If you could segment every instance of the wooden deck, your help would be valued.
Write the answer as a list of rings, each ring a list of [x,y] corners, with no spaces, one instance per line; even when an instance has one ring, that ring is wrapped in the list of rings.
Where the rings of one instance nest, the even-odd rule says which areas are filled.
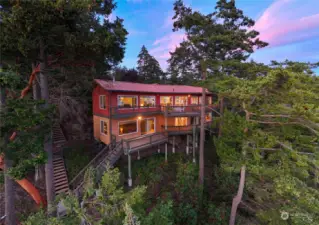
[[[147,135],[146,135],[136,138],[131,139],[123,140],[124,151],[127,155],[127,153],[132,153],[141,150],[164,143],[168,142],[168,135],[163,132],[158,132],[160,133],[155,133]]]

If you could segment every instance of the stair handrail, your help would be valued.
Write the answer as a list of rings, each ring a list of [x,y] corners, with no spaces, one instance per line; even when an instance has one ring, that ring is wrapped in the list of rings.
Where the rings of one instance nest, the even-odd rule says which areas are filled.
[[[85,173],[88,168],[93,166],[93,167],[97,166],[93,164],[97,164],[101,163],[97,161],[102,160],[103,160],[103,157],[100,157],[104,154],[108,152],[109,147],[107,146],[106,146],[82,169],[69,183],[69,185],[70,189],[76,189],[78,185],[76,181],[81,180],[83,180]],[[77,186],[75,187],[73,188],[73,186]],[[78,182],[81,183],[82,181]]]

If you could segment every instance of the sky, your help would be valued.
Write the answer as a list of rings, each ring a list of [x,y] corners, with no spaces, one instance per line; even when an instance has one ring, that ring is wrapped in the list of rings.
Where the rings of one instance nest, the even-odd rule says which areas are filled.
[[[268,47],[257,50],[249,57],[258,62],[262,62],[267,64],[272,60],[282,61],[286,59],[305,62],[319,62],[319,0],[236,0],[236,6],[244,11],[244,14],[255,20],[255,24],[254,29],[260,32],[260,39],[269,43]],[[173,7],[174,0],[115,0],[117,7],[115,11],[110,15],[111,19],[118,17],[124,19],[124,25],[129,33],[127,40],[126,51],[125,56],[121,65],[131,68],[137,66],[137,57],[143,44],[149,51],[159,62],[164,71],[167,67],[167,59],[170,57],[169,52],[174,50],[184,38],[183,32],[172,32],[173,22],[172,18],[174,14]],[[216,0],[184,0],[185,4],[193,9],[206,14],[214,11]],[[319,68],[315,71],[319,76]]]

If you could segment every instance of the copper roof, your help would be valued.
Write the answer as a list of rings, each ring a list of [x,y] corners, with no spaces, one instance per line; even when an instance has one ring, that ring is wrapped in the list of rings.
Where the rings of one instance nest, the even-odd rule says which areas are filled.
[[[194,94],[200,94],[202,93],[202,89],[201,87],[182,85],[178,85],[156,84],[150,84],[136,83],[120,81],[103,80],[99,79],[95,79],[95,82],[100,85],[103,89],[107,90],[116,91],[142,92],[153,93],[173,93]],[[207,91],[207,93],[211,93],[209,92]]]

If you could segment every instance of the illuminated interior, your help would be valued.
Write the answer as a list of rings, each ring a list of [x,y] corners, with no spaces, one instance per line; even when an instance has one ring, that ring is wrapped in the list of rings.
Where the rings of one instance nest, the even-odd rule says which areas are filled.
[[[153,118],[147,118],[149,119],[145,119],[141,120],[140,124],[141,128],[141,132],[142,136],[144,134],[154,133],[155,131],[155,119]]]
[[[175,117],[175,126],[187,126],[187,117]]]
[[[212,121],[212,114],[210,113],[206,113],[205,118],[206,121]]]
[[[186,96],[175,96],[175,105],[180,106],[187,105],[188,99],[188,97]]]
[[[123,122],[119,122],[119,135],[127,134],[132,133],[138,132],[137,131],[137,121],[127,121]]]
[[[108,133],[107,128],[107,122],[105,121],[100,121],[100,131],[101,133],[106,134]]]
[[[198,105],[199,101],[198,103],[198,96],[192,96],[191,99],[191,104],[196,105]]]
[[[140,106],[143,107],[154,107],[155,105],[155,96],[140,96]]]
[[[171,96],[161,96],[160,99],[160,105],[163,106],[168,106],[173,105],[173,97]]]
[[[137,106],[137,97],[135,96],[118,96],[118,106],[122,108],[133,108]]]

